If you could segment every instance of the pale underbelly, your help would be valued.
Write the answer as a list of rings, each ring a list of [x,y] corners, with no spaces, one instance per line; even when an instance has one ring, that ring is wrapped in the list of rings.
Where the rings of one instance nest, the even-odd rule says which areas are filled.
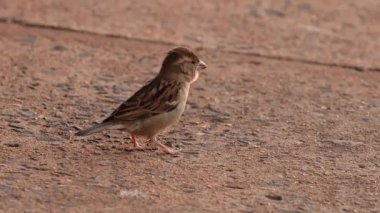
[[[185,108],[180,106],[175,109],[167,113],[162,114],[151,117],[152,118],[145,119],[128,128],[129,132],[132,134],[136,135],[140,135],[150,137],[154,136],[168,128],[170,126],[178,122]]]

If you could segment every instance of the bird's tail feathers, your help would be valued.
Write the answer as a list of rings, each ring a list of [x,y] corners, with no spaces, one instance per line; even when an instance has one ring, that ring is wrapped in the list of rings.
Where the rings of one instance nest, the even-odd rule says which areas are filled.
[[[105,130],[110,129],[117,129],[117,125],[116,127],[112,122],[107,122],[103,123],[97,124],[91,127],[80,131],[75,134],[77,136],[84,136],[88,135]]]

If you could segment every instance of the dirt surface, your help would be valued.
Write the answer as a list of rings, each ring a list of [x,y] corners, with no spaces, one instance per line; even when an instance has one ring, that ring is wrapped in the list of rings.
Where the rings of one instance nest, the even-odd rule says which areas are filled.
[[[201,46],[224,51],[229,51],[251,53],[275,57],[293,58],[303,60],[341,64],[355,65],[367,68],[380,67],[380,28],[380,1],[376,0],[313,0],[220,0],[216,2],[212,0],[197,0],[193,1],[181,0],[128,1],[122,0],[99,1],[95,0],[39,0],[38,2],[27,0],[1,0],[0,5],[0,18],[5,18],[21,20],[31,23],[38,23],[78,30],[84,30],[104,34],[120,35],[125,37],[197,46]]]
[[[0,4],[0,130],[0,210],[4,212],[264,212],[380,212],[380,101],[379,42],[380,34],[379,1],[295,1],[253,1],[228,1],[214,4],[210,1],[173,1],[170,8],[164,8],[166,1],[144,2],[115,0],[108,4],[97,1],[18,1],[2,0]],[[209,66],[192,88],[187,108],[179,124],[160,137],[171,146],[182,151],[178,157],[163,155],[158,151],[132,152],[128,134],[116,131],[105,132],[84,138],[73,137],[74,131],[100,121],[144,83],[155,75],[166,52],[177,44],[185,44],[195,49]]]

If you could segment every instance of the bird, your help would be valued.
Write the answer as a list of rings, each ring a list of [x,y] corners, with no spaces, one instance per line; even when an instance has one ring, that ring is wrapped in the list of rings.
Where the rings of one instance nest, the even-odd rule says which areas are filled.
[[[166,153],[176,155],[177,151],[170,148],[157,140],[157,136],[169,127],[178,122],[185,109],[189,93],[190,87],[198,78],[201,70],[207,69],[207,64],[202,60],[192,51],[186,47],[176,47],[168,52],[162,63],[159,73],[153,79],[143,86],[100,123],[80,131],[75,134],[77,136],[85,136],[106,130],[119,130],[128,132],[135,149],[144,149],[138,142],[136,137],[141,136],[158,145]]]

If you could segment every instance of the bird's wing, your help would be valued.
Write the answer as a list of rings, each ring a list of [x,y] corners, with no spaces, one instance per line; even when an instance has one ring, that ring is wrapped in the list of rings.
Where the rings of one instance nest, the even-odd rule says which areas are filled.
[[[181,83],[174,81],[169,81],[154,79],[135,93],[135,94],[122,104],[107,118],[102,122],[117,121],[133,121],[141,119],[168,112],[176,108],[179,103],[179,94],[181,87]]]

